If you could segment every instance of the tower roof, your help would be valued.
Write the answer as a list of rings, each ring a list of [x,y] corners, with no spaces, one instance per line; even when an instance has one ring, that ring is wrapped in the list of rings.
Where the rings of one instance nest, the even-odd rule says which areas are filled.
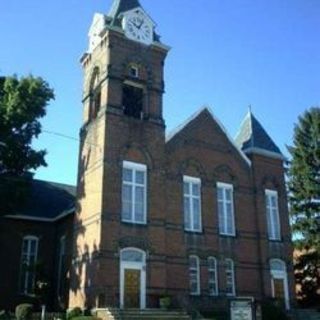
[[[239,131],[235,139],[236,143],[244,152],[249,153],[262,153],[265,155],[276,157],[283,158],[281,151],[263,127],[250,110],[249,110],[245,118],[242,123]]]
[[[141,7],[141,6],[138,0],[114,0],[111,8],[108,14],[109,17],[115,19],[122,13],[128,11],[137,7]]]

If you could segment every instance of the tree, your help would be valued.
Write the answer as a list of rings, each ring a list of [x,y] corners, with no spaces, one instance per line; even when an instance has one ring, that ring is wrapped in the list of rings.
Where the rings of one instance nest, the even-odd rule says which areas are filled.
[[[0,77],[0,207],[0,214],[11,212],[25,195],[29,179],[34,175],[30,172],[37,169],[40,166],[46,166],[45,158],[46,150],[35,151],[32,147],[32,143],[33,139],[38,137],[41,132],[41,128],[40,119],[45,116],[48,103],[54,98],[54,92],[42,78],[30,76],[21,78],[13,77]]]
[[[288,148],[292,158],[289,167],[288,173],[289,177],[289,192],[290,208],[295,249],[299,252],[296,257],[294,266],[296,279],[299,289],[298,297],[304,305],[314,305],[320,301],[320,107],[315,107],[306,111],[299,119],[298,123],[295,127],[294,134],[293,146]]]

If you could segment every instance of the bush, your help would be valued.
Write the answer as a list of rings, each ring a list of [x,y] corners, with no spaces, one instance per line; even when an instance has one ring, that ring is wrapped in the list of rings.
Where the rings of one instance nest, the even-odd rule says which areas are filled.
[[[262,303],[261,307],[262,315],[262,320],[289,320],[282,307],[276,305],[275,303],[270,301],[271,302],[266,302]]]
[[[3,310],[1,311],[0,312],[0,320],[11,320],[11,318],[10,314]]]
[[[71,319],[76,320],[102,320],[98,318],[93,316],[78,316]]]
[[[28,304],[24,303],[26,304],[21,304],[16,307],[15,311],[15,315],[17,320],[31,320],[32,318],[33,305],[32,304]]]
[[[67,317],[66,315],[67,320],[68,320],[72,319],[77,318],[83,315],[82,310],[80,307],[76,307],[72,309],[67,312]]]

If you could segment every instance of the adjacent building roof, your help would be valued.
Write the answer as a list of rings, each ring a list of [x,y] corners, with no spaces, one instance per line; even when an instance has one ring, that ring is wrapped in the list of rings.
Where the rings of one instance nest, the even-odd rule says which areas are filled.
[[[238,134],[235,139],[236,143],[244,152],[248,153],[252,152],[261,153],[265,152],[266,155],[282,157],[283,158],[281,151],[265,130],[260,123],[255,117],[250,109],[242,123]]]
[[[32,180],[30,191],[26,204],[17,212],[16,212],[8,217],[12,217],[48,221],[53,221],[62,216],[74,212],[76,193],[76,187],[74,186],[51,182],[38,180]]]

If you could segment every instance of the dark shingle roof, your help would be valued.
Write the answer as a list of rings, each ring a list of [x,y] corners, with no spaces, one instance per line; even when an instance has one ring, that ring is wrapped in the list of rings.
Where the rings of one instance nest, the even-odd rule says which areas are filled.
[[[140,6],[140,4],[138,0],[114,0],[114,1],[110,10],[108,14],[109,17],[114,19],[116,18],[122,13]]]
[[[121,27],[121,14],[125,12],[133,9],[139,7],[143,9],[139,1],[140,0],[114,0],[110,9],[107,15],[106,21],[108,25],[114,26]],[[154,40],[160,42],[160,37],[155,31],[154,34]]]
[[[248,152],[256,150],[262,150],[283,156],[280,150],[265,130],[260,123],[254,116],[250,110],[244,120],[240,128],[240,130],[235,140],[237,144],[244,152]]]
[[[53,219],[61,214],[66,211],[72,210],[75,205],[76,187],[68,185],[44,181],[38,180],[32,180],[27,201],[25,205],[17,212],[14,214],[21,215],[36,218],[40,218]]]

